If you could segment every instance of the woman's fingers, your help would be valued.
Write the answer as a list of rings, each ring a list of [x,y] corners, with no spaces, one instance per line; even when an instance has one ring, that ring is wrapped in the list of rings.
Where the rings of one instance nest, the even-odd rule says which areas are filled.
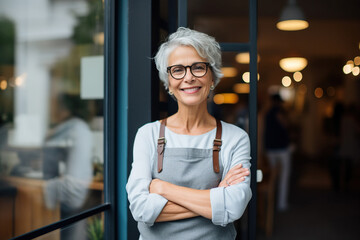
[[[224,179],[228,179],[236,175],[242,174],[249,175],[250,172],[249,171],[247,168],[242,168],[238,169],[234,169],[228,172],[224,178]]]
[[[245,180],[245,177],[249,175],[250,173],[249,169],[245,168],[242,168],[240,164],[231,169],[226,175],[224,179],[227,185],[232,185],[236,184]]]
[[[250,173],[248,171],[244,171],[246,172],[243,172],[239,174],[234,175],[229,178],[226,180],[228,184],[228,185],[232,185],[236,184],[245,180],[245,177],[249,175]]]
[[[239,178],[234,180],[228,181],[229,185],[229,186],[238,184],[239,183],[245,181],[245,177],[241,177]]]
[[[242,164],[239,164],[235,166],[229,170],[225,177],[226,178],[228,176],[230,176],[235,173],[242,170],[243,168],[242,169]]]
[[[229,171],[225,176],[223,180],[220,182],[219,187],[225,187],[239,183],[245,180],[245,177],[249,175],[250,173],[249,169],[245,168],[242,167],[242,164],[238,164],[231,169]]]

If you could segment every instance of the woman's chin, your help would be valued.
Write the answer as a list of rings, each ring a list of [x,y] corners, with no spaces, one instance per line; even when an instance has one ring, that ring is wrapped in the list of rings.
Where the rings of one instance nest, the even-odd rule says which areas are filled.
[[[178,104],[180,104],[186,106],[192,107],[201,105],[205,102],[204,101],[206,102],[207,99],[192,97],[188,97],[186,98],[178,99]]]

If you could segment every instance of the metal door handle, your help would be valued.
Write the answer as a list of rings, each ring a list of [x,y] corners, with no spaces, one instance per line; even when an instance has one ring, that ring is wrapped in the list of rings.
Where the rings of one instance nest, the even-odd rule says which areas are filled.
[[[263,179],[263,175],[262,170],[258,169],[257,172],[256,179],[259,184],[260,181],[261,183]]]

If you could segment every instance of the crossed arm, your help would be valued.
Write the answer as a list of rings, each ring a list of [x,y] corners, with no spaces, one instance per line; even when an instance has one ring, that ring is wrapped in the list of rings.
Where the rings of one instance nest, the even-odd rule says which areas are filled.
[[[157,179],[153,179],[149,188],[150,193],[155,193],[160,195],[167,199],[168,201],[164,207],[155,222],[160,222],[176,220],[189,218],[197,216],[202,216],[209,219],[212,219],[212,214],[210,198],[210,190],[199,190],[175,185],[168,182]],[[241,164],[239,164],[230,169],[224,178],[217,187],[227,187],[244,181],[246,176],[250,175],[249,169],[243,168]]]

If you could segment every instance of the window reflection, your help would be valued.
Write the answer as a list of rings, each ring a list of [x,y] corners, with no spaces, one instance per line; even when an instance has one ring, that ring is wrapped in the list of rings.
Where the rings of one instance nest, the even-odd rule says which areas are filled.
[[[65,228],[51,232],[38,238],[33,239],[36,240],[53,240],[57,238],[55,237],[61,236],[61,239],[75,240],[100,240],[104,239],[104,219],[103,214],[98,214],[91,217],[82,220]],[[69,233],[71,234],[69,237]]]
[[[7,224],[0,229],[0,239],[7,239],[24,233],[78,213],[85,209],[102,203],[103,199],[103,89],[103,0],[56,1],[52,0],[35,1],[27,0],[1,0],[0,5],[0,184],[0,222]]]

